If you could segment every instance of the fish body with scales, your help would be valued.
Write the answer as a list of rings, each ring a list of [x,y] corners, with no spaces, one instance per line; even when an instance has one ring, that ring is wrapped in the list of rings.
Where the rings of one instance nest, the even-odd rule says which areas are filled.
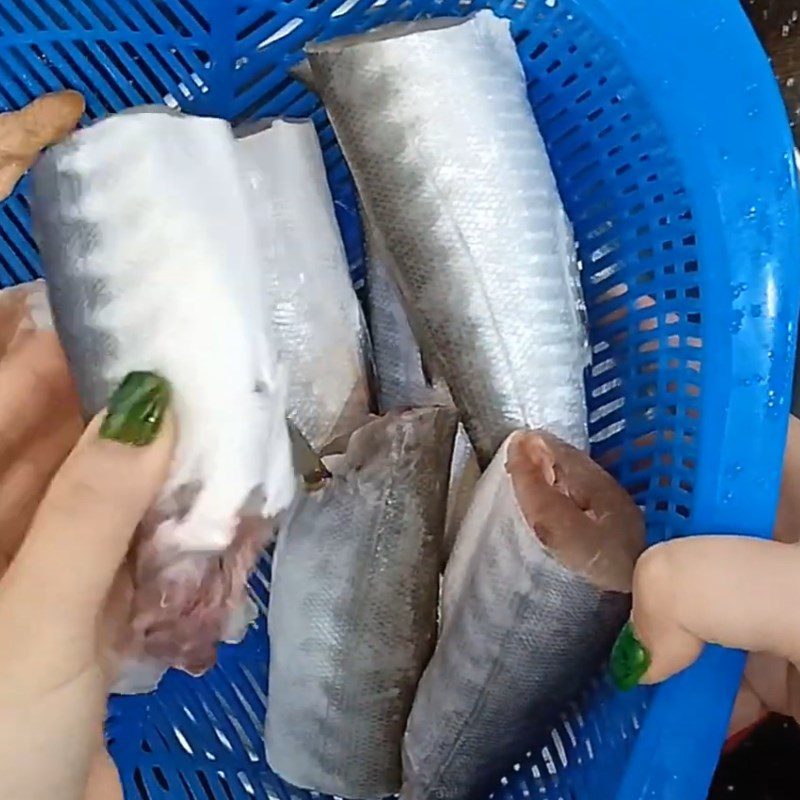
[[[643,515],[624,490],[588,456],[543,431],[521,431],[510,435],[480,479],[443,577],[441,629],[436,649],[421,679],[404,738],[404,800],[459,800],[485,796],[497,779],[527,751],[541,743],[549,727],[600,668],[629,613],[634,562],[644,547]]]
[[[401,740],[418,679],[433,650],[436,636],[441,541],[444,527],[448,472],[457,417],[451,409],[432,408],[390,413],[366,424],[351,436],[345,452],[328,460],[332,476],[300,503],[299,509],[279,536],[275,554],[268,623],[270,640],[269,697],[266,724],[266,755],[273,770],[294,785],[332,795],[351,798],[379,798],[398,791],[401,784]]]
[[[527,99],[525,78],[507,21],[485,10],[467,19],[437,19],[390,25],[368,32],[306,47],[312,84],[323,101],[356,183],[368,225],[381,234],[427,364],[445,379],[482,465],[486,466],[505,437],[520,427],[544,427],[580,448],[588,447],[584,379],[589,353],[575,246],[544,144]]]
[[[352,432],[366,420],[371,410],[369,341],[361,308],[352,284],[315,127],[310,120],[275,120],[237,128],[237,152],[248,191],[258,239],[258,252],[262,264],[266,311],[278,349],[278,357],[288,377],[288,415],[314,450],[320,450],[338,436]]]
[[[239,175],[232,132],[225,121],[185,116],[152,107],[114,115],[77,133],[47,152],[34,169],[33,219],[57,329],[77,385],[86,418],[98,413],[127,373],[146,369],[169,380],[179,435],[164,491],[141,525],[132,549],[133,609],[127,638],[121,645],[124,669],[115,689],[121,691],[151,690],[168,665],[199,674],[214,663],[216,640],[243,636],[249,617],[245,578],[272,531],[275,518],[291,503],[296,484],[285,420],[285,392],[263,314],[263,292],[244,186]]]

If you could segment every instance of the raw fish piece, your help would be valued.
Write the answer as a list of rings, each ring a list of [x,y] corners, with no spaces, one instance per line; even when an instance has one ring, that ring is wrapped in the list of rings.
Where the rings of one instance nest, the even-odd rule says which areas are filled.
[[[312,121],[273,120],[256,128],[243,128],[238,131],[237,152],[249,190],[249,199],[257,225],[258,244],[266,292],[266,309],[278,347],[279,362],[287,369],[289,416],[312,447],[318,451],[339,434],[348,434],[365,422],[370,410],[370,390],[368,378],[368,338],[361,309],[352,285],[316,132]]]
[[[602,664],[629,612],[633,567],[645,544],[642,514],[623,489],[588,456],[545,432],[516,432],[507,439],[480,480],[444,576],[442,622],[437,648],[420,682],[404,741],[404,800],[462,800],[482,794],[519,757],[540,742],[549,724]]]
[[[378,404],[381,412],[399,409],[437,405],[452,405],[452,399],[442,376],[431,375],[424,365],[417,340],[409,322],[400,292],[388,264],[389,258],[378,232],[372,231],[367,224],[365,232],[367,263],[367,307],[378,389]]]
[[[427,365],[444,377],[482,464],[486,466],[505,437],[519,427],[544,427],[582,449],[588,446],[583,374],[589,355],[577,260],[570,226],[560,199],[544,145],[527,100],[525,79],[507,23],[486,11],[466,19],[437,19],[385,26],[367,34],[341,38],[307,47],[313,86],[323,100],[357,186],[369,225],[382,234]]]
[[[277,541],[269,615],[270,652],[269,701],[266,725],[267,758],[272,768],[293,785],[350,798],[379,798],[399,790],[401,779],[400,742],[419,677],[433,650],[436,635],[440,550],[444,523],[448,472],[457,417],[451,409],[435,408],[393,413],[372,421],[353,434],[344,455],[326,460],[333,475],[319,491],[310,494]]]
[[[370,331],[377,378],[380,411],[438,405],[453,406],[452,398],[442,376],[431,375],[424,365],[418,344],[403,304],[402,296],[388,266],[389,257],[380,240],[380,235],[367,227],[365,234],[367,257],[367,302]],[[474,450],[462,423],[458,423],[450,474],[446,528],[443,551],[444,561],[448,557],[461,522],[470,502],[475,485],[480,475],[480,470]]]
[[[49,151],[34,169],[33,217],[58,332],[74,374],[86,417],[98,412],[127,372],[150,369],[170,380],[179,434],[173,466],[163,493],[142,524],[132,549],[134,592],[130,637],[121,655],[126,664],[116,690],[144,691],[154,686],[165,667],[172,665],[198,674],[213,664],[217,640],[243,636],[247,619],[246,577],[271,533],[275,517],[290,504],[296,486],[285,419],[285,394],[263,312],[261,277],[244,185],[239,176],[233,135],[225,121],[191,117],[151,108],[128,111],[89,127]]]
[[[459,423],[455,439],[450,473],[443,556],[445,565],[451,553],[462,523],[471,503],[481,472],[475,451],[462,423]]]

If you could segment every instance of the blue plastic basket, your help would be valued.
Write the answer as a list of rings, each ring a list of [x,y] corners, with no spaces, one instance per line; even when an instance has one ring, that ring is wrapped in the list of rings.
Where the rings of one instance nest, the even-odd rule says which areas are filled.
[[[166,102],[191,112],[239,120],[277,114],[314,115],[320,133],[349,254],[356,275],[361,268],[361,248],[353,186],[318,101],[286,74],[307,41],[425,15],[463,15],[486,5],[511,18],[536,113],[581,250],[594,356],[588,387],[594,454],[614,472],[645,509],[652,541],[701,531],[767,535],[772,527],[789,401],[798,303],[797,263],[800,252],[800,223],[791,142],[785,113],[766,60],[736,0],[497,0],[488,3],[465,0],[1,0],[0,5],[0,104],[12,109],[47,90],[70,86],[85,92],[90,118],[138,103]],[[720,749],[743,661],[741,654],[710,648],[697,666],[658,689],[618,696],[601,680],[518,765],[511,766],[495,797],[573,800],[701,800]],[[200,680],[171,672],[154,695],[112,700],[107,736],[130,800],[218,800],[309,797],[271,774],[263,753],[262,727],[266,701],[268,645],[263,618],[241,646],[221,648],[218,668]],[[39,275],[24,185],[0,209],[0,286]],[[253,585],[263,607],[268,595],[267,564]],[[656,301],[648,308],[634,302],[642,296]]]

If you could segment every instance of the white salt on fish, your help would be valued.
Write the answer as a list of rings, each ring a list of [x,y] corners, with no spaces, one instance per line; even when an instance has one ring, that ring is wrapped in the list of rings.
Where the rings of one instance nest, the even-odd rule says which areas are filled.
[[[527,97],[525,77],[506,21],[484,10],[467,19],[437,19],[392,25],[307,47],[313,87],[321,96],[359,191],[368,225],[379,232],[393,263],[426,363],[444,377],[483,466],[488,463],[506,436],[519,427],[544,427],[580,448],[588,447],[583,372],[590,359],[572,231]]]
[[[452,409],[430,408],[391,413],[368,423],[353,434],[343,455],[326,460],[332,475],[318,491],[310,493],[279,537],[275,555],[268,622],[270,639],[269,698],[266,725],[266,748],[269,765],[292,785],[347,798],[380,798],[399,790],[401,781],[401,740],[417,683],[432,651],[436,637],[441,537],[444,525],[448,471],[457,416]]]
[[[509,436],[478,483],[475,496],[460,531],[444,577],[441,628],[436,650],[420,682],[404,739],[404,800],[457,800],[484,795],[503,771],[543,739],[548,725],[600,667],[628,615],[634,565],[645,544],[643,515],[621,486],[585,454],[543,431],[522,431]]]
[[[310,121],[275,120],[260,124],[255,130],[245,127],[238,130],[237,152],[248,189],[257,232],[259,252],[264,278],[266,310],[278,345],[278,359],[288,374],[288,415],[311,446],[318,451],[339,435],[350,433],[366,421],[371,406],[368,365],[368,338],[360,306],[353,287],[314,124]]]
[[[260,266],[243,182],[239,176],[233,134],[225,121],[185,116],[148,107],[122,113],[84,129],[49,151],[34,169],[33,218],[56,324],[88,418],[103,408],[115,386],[131,371],[148,370],[170,381],[179,434],[173,464],[163,492],[139,530],[131,555],[134,592],[130,631],[123,648],[124,671],[115,688],[119,691],[146,691],[170,665],[198,674],[214,663],[216,641],[243,636],[248,618],[245,580],[272,531],[275,518],[291,503],[296,485],[285,419],[285,394],[263,312]]]

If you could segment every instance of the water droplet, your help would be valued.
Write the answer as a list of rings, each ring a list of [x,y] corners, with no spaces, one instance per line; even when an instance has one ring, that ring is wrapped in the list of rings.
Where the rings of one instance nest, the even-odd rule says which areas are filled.
[[[557,0],[545,0],[545,5],[548,7],[552,8],[556,7],[557,4]]]
[[[783,24],[781,30],[781,36],[784,38],[788,37],[790,32],[790,26],[787,24]]]
[[[788,77],[785,83],[786,87],[790,88],[794,86],[795,84],[795,78],[793,77]]]
[[[756,215],[756,208],[755,206],[751,206],[748,210],[746,216],[747,219],[754,219]]]
[[[734,299],[738,298],[747,290],[748,286],[746,283],[739,283],[732,286],[732,292]]]
[[[773,350],[769,350],[767,353],[768,360],[773,362],[775,358],[775,354]]]
[[[740,310],[735,310],[732,314],[732,320],[730,326],[730,331],[733,333],[737,333],[741,330],[743,322],[744,316],[744,312]]]
[[[243,68],[249,61],[248,57],[242,56],[236,60],[234,66],[236,70]]]
[[[761,316],[762,312],[762,306],[759,304],[753,304],[750,308],[750,312],[752,317],[757,318]]]

